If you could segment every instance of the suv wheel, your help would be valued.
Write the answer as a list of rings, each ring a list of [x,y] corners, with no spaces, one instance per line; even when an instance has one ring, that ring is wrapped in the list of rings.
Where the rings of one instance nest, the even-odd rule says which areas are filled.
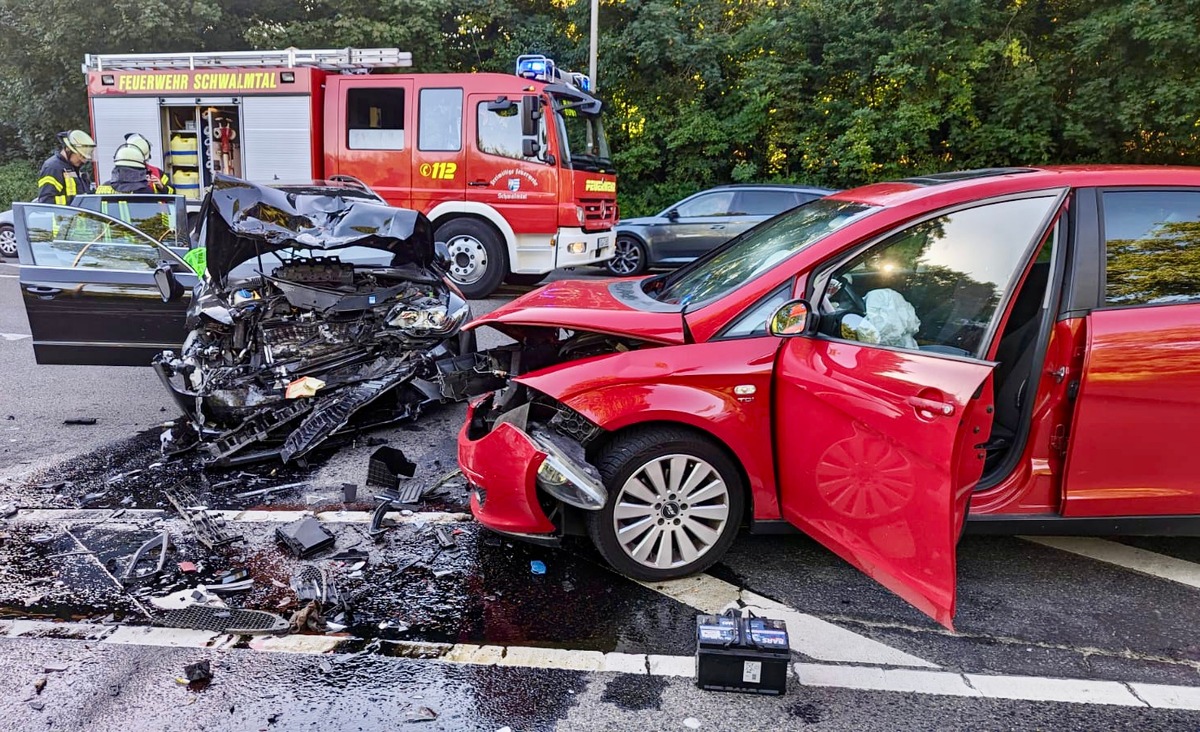
[[[0,226],[0,256],[4,257],[13,258],[17,257],[17,249],[15,231],[14,227],[9,224],[4,224]]]
[[[446,243],[450,260],[449,277],[468,298],[485,298],[498,288],[507,272],[508,266],[504,244],[497,232],[484,222],[467,218],[452,219],[437,228],[436,239]]]
[[[629,276],[641,274],[647,267],[647,256],[645,248],[640,242],[631,237],[618,237],[615,244],[613,257],[605,262],[607,270],[612,274],[619,276]]]
[[[619,572],[636,580],[653,581],[675,579],[701,572],[719,560],[732,543],[741,524],[744,502],[744,486],[738,471],[726,454],[710,441],[684,428],[663,428],[634,431],[609,444],[596,462],[610,495],[605,508],[587,514],[589,533],[602,556]]]

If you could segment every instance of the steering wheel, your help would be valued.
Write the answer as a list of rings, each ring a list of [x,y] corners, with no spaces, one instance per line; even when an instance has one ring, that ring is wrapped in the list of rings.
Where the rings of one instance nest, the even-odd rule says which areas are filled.
[[[84,245],[84,247],[78,252],[71,265],[72,268],[77,267],[84,255],[92,245],[96,243],[103,236],[108,232],[107,224],[104,229],[99,233],[96,236],[93,240]]]
[[[831,279],[831,285],[836,282],[840,287],[836,293],[831,294],[831,301],[834,296],[842,296],[849,301],[850,308],[845,309],[849,312],[862,315],[866,313],[866,307],[865,302],[861,296],[851,287],[849,281],[841,276],[836,276]]]

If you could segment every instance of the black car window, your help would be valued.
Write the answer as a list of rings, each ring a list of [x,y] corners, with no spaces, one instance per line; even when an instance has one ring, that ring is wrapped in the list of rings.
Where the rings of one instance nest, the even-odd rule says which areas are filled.
[[[738,199],[734,207],[734,213],[756,216],[773,216],[798,205],[801,201],[797,200],[797,196],[794,192],[781,190],[748,190],[739,192]]]
[[[675,208],[681,218],[721,216],[726,216],[730,214],[733,200],[735,195],[735,191],[720,191],[697,196],[682,203]]]
[[[401,150],[406,148],[404,127],[405,103],[405,91],[401,88],[368,87],[370,88],[350,88],[347,93],[347,122],[348,134],[347,145],[349,149]]]
[[[887,346],[976,355],[1007,291],[1021,271],[1034,236],[1039,233],[1058,197],[1053,195],[998,202],[957,211],[904,228],[835,269],[821,309],[833,326],[825,332],[848,339]]]
[[[1112,306],[1151,305],[1200,300],[1200,191],[1113,191],[1104,193],[1102,199],[1105,248],[1105,305]]]
[[[25,205],[23,209],[25,217],[25,225],[35,265],[55,267],[76,267],[94,269],[136,271],[154,270],[164,257],[163,252],[154,239],[122,222],[113,220],[89,211],[50,206]]]

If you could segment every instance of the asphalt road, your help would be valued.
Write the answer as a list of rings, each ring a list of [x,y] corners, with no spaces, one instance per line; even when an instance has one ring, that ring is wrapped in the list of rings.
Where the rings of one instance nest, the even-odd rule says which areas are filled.
[[[1037,543],[1019,538],[966,537],[960,548],[957,631],[945,631],[805,537],[741,537],[723,563],[693,582],[656,587],[637,585],[606,571],[582,543],[554,551],[497,540],[462,515],[466,500],[454,469],[454,438],[464,410],[454,405],[431,411],[415,424],[375,434],[413,459],[428,493],[412,515],[394,514],[395,524],[377,544],[364,536],[370,500],[343,505],[338,484],[363,481],[370,445],[363,440],[305,468],[208,474],[185,462],[158,465],[157,425],[177,415],[149,369],[36,366],[12,266],[0,264],[0,501],[23,508],[0,529],[0,710],[14,730],[250,730],[425,729],[534,730],[977,729],[1200,729],[1200,643],[1194,639],[1200,586],[1200,540],[1140,539]],[[228,604],[290,615],[298,606],[288,584],[307,565],[323,567],[352,599],[341,632],[249,640],[220,633],[148,628],[149,601],[231,567],[248,568],[255,587]],[[700,691],[691,677],[695,615],[736,599],[788,620],[793,642],[788,692],[778,697]],[[204,498],[244,540],[220,552],[205,551],[162,498],[162,486],[177,481]],[[274,530],[301,513],[316,513],[337,538],[337,549],[363,551],[365,563],[294,559],[274,542]],[[124,589],[114,578],[135,548],[160,530],[169,531],[173,545],[162,580]],[[207,686],[179,683],[185,664],[209,659],[214,677]],[[436,525],[451,533],[456,546],[439,550]],[[97,417],[95,426],[66,426],[63,418]],[[506,293],[475,305],[480,313],[513,296]],[[239,495],[294,482],[301,484],[271,494]],[[530,562],[544,562],[546,574],[533,574]],[[177,568],[190,560],[197,573]]]

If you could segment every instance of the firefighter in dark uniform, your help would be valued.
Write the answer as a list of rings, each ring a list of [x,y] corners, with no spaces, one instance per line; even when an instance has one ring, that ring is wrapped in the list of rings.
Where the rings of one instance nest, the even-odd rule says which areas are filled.
[[[90,193],[90,184],[81,172],[81,166],[91,161],[96,145],[92,137],[82,130],[74,130],[59,134],[62,149],[44,163],[40,171],[38,181],[39,192],[37,202],[50,204],[69,205],[77,194]]]
[[[119,147],[114,155],[114,166],[111,179],[97,189],[97,193],[104,194],[124,193],[129,194],[152,194],[156,192],[154,184],[148,177],[147,167],[142,152],[136,146],[129,144],[124,144]]]
[[[126,144],[134,146],[142,153],[143,158],[150,182],[153,188],[152,193],[173,195],[175,191],[170,184],[169,176],[162,170],[151,164],[151,142],[140,133],[134,132],[125,135]]]

